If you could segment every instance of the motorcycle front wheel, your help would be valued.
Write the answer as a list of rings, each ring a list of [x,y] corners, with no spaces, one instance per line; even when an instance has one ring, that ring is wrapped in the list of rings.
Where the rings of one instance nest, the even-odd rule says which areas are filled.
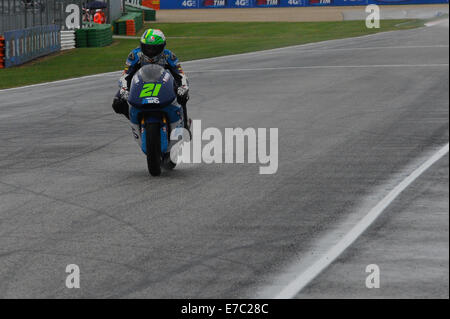
[[[151,176],[159,176],[161,173],[161,142],[160,127],[160,123],[148,123],[146,127],[146,138],[147,162],[148,170]]]

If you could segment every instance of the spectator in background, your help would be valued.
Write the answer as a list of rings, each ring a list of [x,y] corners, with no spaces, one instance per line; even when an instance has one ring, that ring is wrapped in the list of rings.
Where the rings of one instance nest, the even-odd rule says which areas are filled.
[[[89,9],[83,8],[82,7],[83,15],[83,22],[89,22],[90,20],[90,16]]]
[[[95,14],[94,17],[94,23],[100,24],[104,24],[106,22],[106,18],[105,15],[101,9],[97,9]]]
[[[102,23],[105,24],[106,22],[106,17],[105,13],[101,10],[100,9],[100,13],[102,17]]]

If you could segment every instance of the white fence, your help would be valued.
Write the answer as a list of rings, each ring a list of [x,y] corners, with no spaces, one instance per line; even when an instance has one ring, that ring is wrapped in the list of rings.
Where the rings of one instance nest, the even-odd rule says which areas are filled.
[[[61,31],[61,50],[63,50],[74,49],[75,47],[76,42],[75,41],[75,31],[71,30],[67,31]]]

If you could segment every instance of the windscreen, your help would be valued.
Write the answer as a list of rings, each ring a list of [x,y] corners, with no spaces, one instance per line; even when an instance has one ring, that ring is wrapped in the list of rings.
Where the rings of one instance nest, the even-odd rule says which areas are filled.
[[[148,82],[156,82],[160,81],[163,74],[164,74],[165,70],[164,68],[158,65],[150,64],[151,65],[146,65],[142,67],[139,71],[143,81],[147,83]]]

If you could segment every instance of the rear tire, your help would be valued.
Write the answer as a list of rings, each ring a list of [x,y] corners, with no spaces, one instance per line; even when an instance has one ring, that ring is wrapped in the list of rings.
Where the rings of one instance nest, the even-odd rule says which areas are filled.
[[[161,173],[161,144],[160,127],[160,123],[148,123],[146,129],[146,142],[147,160],[147,164],[150,175],[155,176],[159,176]]]

